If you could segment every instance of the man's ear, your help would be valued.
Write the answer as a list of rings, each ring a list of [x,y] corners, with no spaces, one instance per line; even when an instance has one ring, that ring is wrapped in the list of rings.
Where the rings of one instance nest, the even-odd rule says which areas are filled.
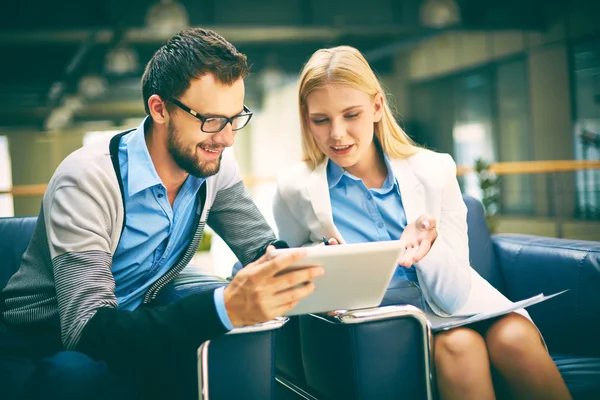
[[[150,113],[150,115],[155,123],[160,124],[166,124],[169,119],[169,114],[166,108],[166,104],[159,95],[155,94],[148,99],[148,106]]]
[[[381,93],[377,93],[374,99],[373,108],[374,106],[374,120],[375,122],[379,122],[381,120],[383,112],[383,105],[384,99],[382,94]]]

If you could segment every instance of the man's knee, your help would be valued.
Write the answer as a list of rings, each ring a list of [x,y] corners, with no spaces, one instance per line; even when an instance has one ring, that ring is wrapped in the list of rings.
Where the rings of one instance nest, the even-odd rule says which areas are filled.
[[[49,398],[73,399],[84,398],[89,399],[114,398],[123,392],[117,383],[117,379],[109,370],[105,363],[96,361],[82,353],[71,351],[63,351],[42,360],[37,371],[37,386],[39,390],[38,398],[42,399]]]
[[[55,386],[80,386],[93,385],[105,379],[109,376],[108,368],[105,363],[95,361],[86,355],[82,353],[71,351],[63,351],[42,360],[39,367],[39,373],[40,379],[46,383],[51,383]]]

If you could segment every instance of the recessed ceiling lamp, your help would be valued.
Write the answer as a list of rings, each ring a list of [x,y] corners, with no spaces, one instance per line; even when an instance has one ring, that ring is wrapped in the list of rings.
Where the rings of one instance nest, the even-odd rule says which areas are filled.
[[[459,7],[455,0],[425,0],[421,6],[420,11],[420,21],[422,25],[432,28],[443,28],[460,23],[460,14]]]
[[[184,6],[177,1],[171,0],[161,0],[149,9],[146,15],[146,25],[156,33],[162,34],[166,36],[170,36],[188,27],[189,25],[189,18]]]
[[[139,67],[138,60],[138,56],[134,49],[126,45],[121,44],[111,49],[106,55],[105,68],[107,74],[120,75],[137,72]]]

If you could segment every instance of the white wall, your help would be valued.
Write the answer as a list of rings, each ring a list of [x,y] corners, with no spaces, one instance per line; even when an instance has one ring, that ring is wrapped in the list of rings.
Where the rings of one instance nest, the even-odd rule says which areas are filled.
[[[8,145],[8,141],[6,136],[0,136],[0,190],[8,190],[12,188],[11,163]],[[0,195],[0,217],[8,217],[14,215],[13,197],[9,194]]]
[[[259,209],[276,233],[272,210],[272,202],[275,191],[275,177],[279,171],[300,161],[301,155],[300,128],[297,105],[297,81],[285,85],[265,95],[264,103],[262,109],[254,115],[249,127],[251,130],[248,135],[251,139],[236,140],[235,148],[241,145],[249,146],[249,152],[244,148],[236,148],[236,157],[249,157],[250,159],[237,159],[251,194]],[[230,275],[231,269],[236,259],[234,255],[220,238],[215,237],[211,250],[214,262],[213,270],[215,274],[225,277]],[[241,134],[246,134],[244,129]]]

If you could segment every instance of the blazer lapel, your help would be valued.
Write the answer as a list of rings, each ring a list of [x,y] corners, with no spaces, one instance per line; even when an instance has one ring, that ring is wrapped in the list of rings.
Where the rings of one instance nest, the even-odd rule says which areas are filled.
[[[412,168],[407,159],[391,159],[390,162],[396,179],[398,183],[404,210],[406,215],[407,223],[413,222],[421,215],[426,212],[426,208],[424,190],[423,186],[414,174]]]
[[[308,195],[315,215],[321,226],[322,231],[322,235],[328,238],[334,237],[341,243],[345,242],[333,222],[332,212],[328,186],[326,169],[327,163],[327,158],[312,171],[307,184]]]
[[[333,237],[337,239],[339,243],[346,243],[333,222],[331,203],[329,195],[329,189],[326,170],[327,163],[327,159],[312,171],[307,184],[307,192],[315,215],[320,224],[322,231],[322,235],[328,238]],[[390,164],[392,168],[399,185],[401,197],[408,224],[414,221],[421,215],[426,212],[425,191],[423,186],[412,171],[412,168],[407,159],[391,159]]]

